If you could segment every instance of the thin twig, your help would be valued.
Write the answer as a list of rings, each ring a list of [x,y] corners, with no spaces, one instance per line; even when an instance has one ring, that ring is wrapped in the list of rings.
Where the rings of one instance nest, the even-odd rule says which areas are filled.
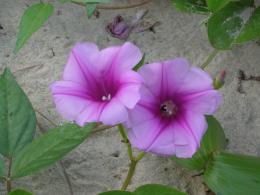
[[[36,109],[34,109],[37,113],[51,124],[55,127],[56,125],[57,127],[57,124],[51,120],[38,110]]]
[[[205,62],[201,65],[201,68],[204,69],[209,65],[214,58],[218,53],[219,51],[216,49],[214,49],[209,55]]]
[[[151,2],[151,0],[144,0],[142,1],[134,4],[122,5],[113,5],[101,4],[97,5],[97,9],[107,9],[111,10],[122,9],[126,9],[138,7]],[[75,2],[77,1],[72,1],[72,3],[82,6],[86,6],[86,4],[85,3]]]

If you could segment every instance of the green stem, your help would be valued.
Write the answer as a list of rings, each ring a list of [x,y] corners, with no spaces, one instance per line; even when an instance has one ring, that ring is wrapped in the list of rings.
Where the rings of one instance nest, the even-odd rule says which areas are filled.
[[[204,69],[208,66],[217,54],[218,54],[219,50],[215,49],[209,54],[209,55],[205,62],[201,65],[201,68]]]
[[[122,124],[119,124],[118,127],[120,133],[122,137],[124,142],[127,144],[128,154],[131,163],[127,174],[127,176],[121,188],[121,190],[123,190],[125,191],[130,183],[135,172],[136,167],[138,162],[145,156],[145,154],[144,152],[140,152],[135,158],[133,155],[133,153],[131,145],[128,139],[123,126]]]
[[[121,186],[121,190],[125,191],[130,183],[135,171],[137,163],[139,162],[135,160],[131,160],[131,163],[128,171],[127,176],[124,182],[123,183],[122,188]]]
[[[10,191],[11,193],[11,187],[12,189],[11,184],[11,177],[10,179],[11,175],[11,171],[12,163],[12,158],[7,159],[9,160],[8,165],[8,172],[6,180],[6,186],[8,194]]]
[[[122,124],[119,124],[118,127],[118,129],[123,139],[124,143],[126,143],[127,147],[128,155],[130,160],[134,160],[133,153],[132,149],[131,144],[130,144],[126,134],[124,128]]]

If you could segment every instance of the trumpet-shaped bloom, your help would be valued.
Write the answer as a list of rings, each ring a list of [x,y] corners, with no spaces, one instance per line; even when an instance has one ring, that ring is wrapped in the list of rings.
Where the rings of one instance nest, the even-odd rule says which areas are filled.
[[[128,109],[132,109],[141,97],[139,91],[142,78],[135,72],[131,69],[141,60],[142,55],[139,49],[134,45],[128,42],[120,46],[115,46],[100,50],[94,43],[79,43],[72,49],[67,63],[65,67],[62,80],[54,83],[50,86],[54,101],[55,104],[58,111],[66,120],[75,121],[78,125],[82,126],[86,123],[91,122],[101,122],[108,125],[113,125],[127,121],[128,115]]]
[[[207,123],[204,115],[210,115],[214,113],[219,106],[221,97],[217,91],[213,89],[211,77],[205,72],[199,68],[194,67],[190,68],[188,63],[185,59],[177,58],[178,59],[145,65],[138,71],[143,78],[144,82],[141,87],[141,98],[135,108],[129,112],[129,119],[128,124],[130,128],[128,135],[130,141],[133,146],[144,151],[166,156],[175,155],[178,157],[187,158],[192,156],[200,146],[200,142],[207,128]]]

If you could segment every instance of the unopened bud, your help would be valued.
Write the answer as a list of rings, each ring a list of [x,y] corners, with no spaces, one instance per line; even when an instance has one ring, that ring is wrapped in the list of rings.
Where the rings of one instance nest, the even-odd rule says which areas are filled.
[[[225,78],[226,74],[225,70],[221,70],[220,72],[215,78],[213,82],[213,85],[215,89],[219,89],[223,86],[225,82]]]

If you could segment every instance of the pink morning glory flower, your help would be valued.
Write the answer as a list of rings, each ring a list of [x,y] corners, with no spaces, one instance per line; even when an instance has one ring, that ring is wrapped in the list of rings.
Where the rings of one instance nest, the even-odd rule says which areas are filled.
[[[214,113],[220,104],[220,95],[212,86],[213,81],[209,75],[199,68],[195,67],[190,68],[187,60],[178,57],[177,59],[145,65],[138,71],[144,80],[140,90],[141,94],[141,98],[137,105],[129,113],[129,118],[128,125],[130,128],[128,136],[132,146],[144,151],[166,156],[175,155],[178,157],[187,158],[192,156],[200,146],[200,142],[207,128],[207,123],[205,119],[205,115],[210,115]]]
[[[67,63],[65,67],[62,80],[54,83],[50,86],[55,105],[58,111],[66,120],[75,121],[78,125],[82,126],[86,123],[91,122],[101,122],[108,125],[113,125],[127,121],[128,115],[128,109],[132,109],[140,99],[140,94],[139,90],[141,85],[141,76],[131,69],[142,59],[142,54],[138,48],[131,43],[127,42],[121,46],[115,46],[100,50],[94,43],[79,43],[72,49]]]

